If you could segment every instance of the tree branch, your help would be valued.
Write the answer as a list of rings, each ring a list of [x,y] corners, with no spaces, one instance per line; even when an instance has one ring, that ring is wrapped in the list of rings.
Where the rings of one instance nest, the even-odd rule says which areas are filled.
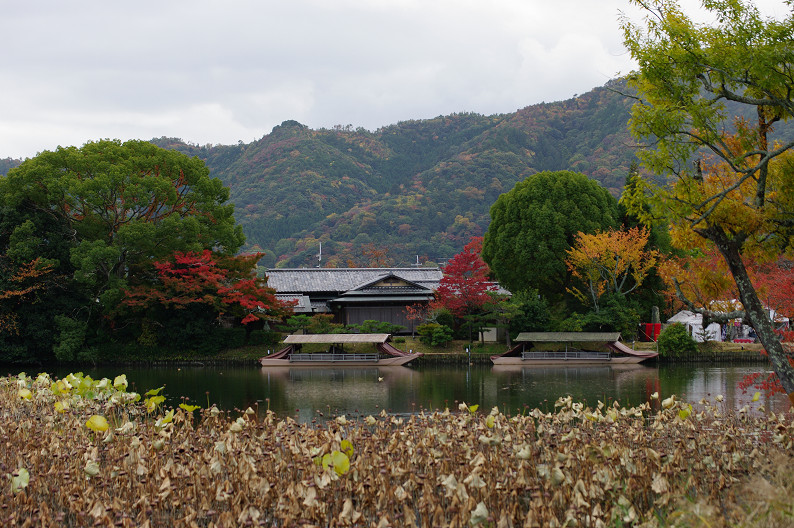
[[[746,318],[746,314],[745,310],[737,310],[729,312],[719,312],[698,307],[690,300],[686,296],[681,289],[680,284],[677,278],[673,278],[673,282],[676,293],[676,295],[687,308],[694,313],[696,313],[713,322],[726,323],[730,320],[739,318],[743,319]]]

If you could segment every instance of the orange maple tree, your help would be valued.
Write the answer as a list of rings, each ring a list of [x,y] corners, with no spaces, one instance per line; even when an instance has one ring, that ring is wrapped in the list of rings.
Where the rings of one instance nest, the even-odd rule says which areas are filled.
[[[0,301],[6,301],[9,309],[0,313],[0,332],[5,332],[15,334],[19,333],[18,319],[13,307],[23,303],[32,302],[36,292],[46,287],[48,278],[52,275],[54,265],[40,258],[36,258],[28,262],[21,264],[13,270],[8,282],[14,286],[0,291]]]

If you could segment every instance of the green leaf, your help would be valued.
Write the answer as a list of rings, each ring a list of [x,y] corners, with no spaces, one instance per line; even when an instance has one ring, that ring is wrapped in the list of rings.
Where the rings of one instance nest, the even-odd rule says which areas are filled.
[[[341,441],[340,445],[342,452],[346,454],[351,459],[354,453],[354,449],[351,441],[347,439],[345,439]]]
[[[334,450],[329,454],[323,455],[322,462],[323,469],[333,468],[337,475],[341,476],[349,470],[350,464],[348,456],[344,453]]]
[[[103,416],[97,415],[92,415],[86,423],[85,426],[95,432],[103,432],[108,430],[109,426],[108,422]]]
[[[115,377],[113,383],[114,388],[118,390],[122,391],[126,390],[128,386],[128,382],[124,373]]]
[[[12,475],[11,480],[11,490],[14,494],[18,492],[27,487],[30,479],[29,472],[24,468],[20,468]]]
[[[157,406],[165,401],[165,397],[161,396],[153,396],[148,398],[144,401],[147,412],[152,413],[157,407]]]
[[[172,422],[174,415],[174,409],[169,410],[164,416],[157,420],[156,424],[156,427],[162,427],[171,422]]]
[[[147,391],[144,395],[147,396],[157,396],[164,388],[164,386],[161,386],[161,387]]]

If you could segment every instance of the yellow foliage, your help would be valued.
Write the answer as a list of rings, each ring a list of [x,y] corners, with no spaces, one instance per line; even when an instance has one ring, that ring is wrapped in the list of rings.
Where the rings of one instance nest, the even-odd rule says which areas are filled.
[[[579,233],[573,246],[568,252],[566,263],[573,276],[582,280],[587,286],[587,292],[574,287],[568,290],[585,303],[593,303],[597,308],[599,299],[605,292],[627,294],[639,287],[657,263],[659,256],[657,250],[646,250],[650,231],[644,227],[636,227],[625,231],[609,231],[595,234]]]

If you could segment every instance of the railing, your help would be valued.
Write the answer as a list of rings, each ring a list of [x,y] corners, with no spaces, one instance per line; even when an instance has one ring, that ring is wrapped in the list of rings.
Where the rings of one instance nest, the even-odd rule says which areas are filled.
[[[611,358],[611,352],[585,351],[533,351],[531,352],[522,352],[522,359],[527,360],[555,359],[562,360],[584,359],[591,360],[600,360],[609,361]]]
[[[289,358],[290,362],[349,362],[353,361],[376,362],[380,359],[378,354],[364,354],[342,353],[292,353]]]

